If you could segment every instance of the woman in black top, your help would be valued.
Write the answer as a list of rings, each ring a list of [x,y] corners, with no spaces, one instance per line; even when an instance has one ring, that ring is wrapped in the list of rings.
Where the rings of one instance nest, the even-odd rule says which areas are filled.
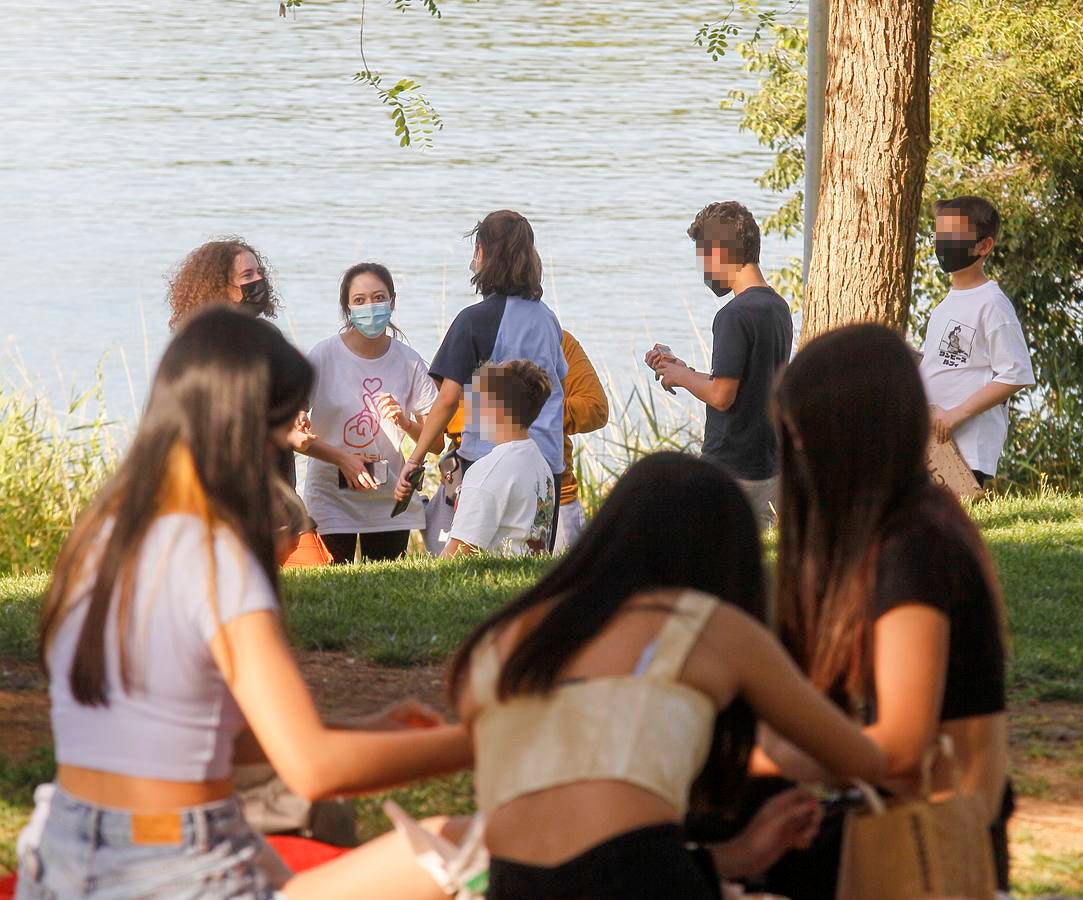
[[[1002,889],[1007,888],[1007,857],[1004,825],[1011,810],[1008,765],[1003,607],[992,561],[979,533],[955,497],[932,482],[925,463],[930,419],[920,375],[905,344],[894,332],[877,325],[856,325],[832,332],[809,343],[789,367],[777,388],[776,413],[780,432],[782,472],[776,620],[783,642],[814,683],[844,708],[867,721],[866,733],[880,744],[889,768],[882,788],[900,796],[917,793],[922,758],[940,733],[952,736],[965,790],[985,798]],[[838,847],[828,831],[810,857],[783,861],[768,888],[794,898],[833,896]],[[783,740],[766,733],[754,762],[754,771],[799,780],[815,779],[821,773]],[[934,770],[934,790],[950,788],[950,768],[942,763]]]

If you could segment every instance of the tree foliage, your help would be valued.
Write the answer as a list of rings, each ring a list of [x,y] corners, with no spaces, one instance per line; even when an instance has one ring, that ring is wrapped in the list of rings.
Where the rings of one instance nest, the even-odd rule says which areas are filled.
[[[358,49],[363,69],[355,74],[353,82],[369,86],[388,111],[401,147],[413,147],[424,150],[432,147],[434,132],[443,129],[443,122],[435,108],[423,92],[421,84],[413,78],[401,77],[389,87],[385,86],[383,73],[370,67],[365,56],[365,13],[368,0],[361,0],[359,8]],[[442,18],[441,0],[387,0],[399,13],[405,13],[418,5],[434,19]],[[304,0],[281,0],[278,13],[285,17],[287,9],[297,9],[303,5]]]
[[[941,0],[936,5],[932,54],[932,140],[918,241],[911,328],[915,336],[922,334],[930,311],[948,289],[935,261],[932,204],[936,198],[972,193],[991,199],[1002,213],[1002,230],[989,270],[1014,302],[1031,347],[1040,388],[1017,398],[1005,468],[1010,477],[1023,483],[1044,479],[1066,486],[1083,476],[1083,7],[1075,0]],[[731,91],[722,103],[742,111],[742,126],[775,152],[774,163],[755,183],[786,195],[764,230],[789,237],[800,233],[802,225],[807,34],[803,22],[783,23],[776,20],[736,48],[749,70],[764,74],[759,91]],[[795,259],[781,273],[785,288],[800,296],[800,268]]]

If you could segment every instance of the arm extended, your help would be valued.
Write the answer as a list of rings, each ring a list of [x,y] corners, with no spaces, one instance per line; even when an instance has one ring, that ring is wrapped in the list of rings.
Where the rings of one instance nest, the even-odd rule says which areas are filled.
[[[441,726],[397,731],[372,732],[333,729],[323,724],[288,647],[277,614],[265,611],[243,615],[223,627],[211,642],[212,653],[248,723],[271,764],[291,789],[305,798],[372,791],[418,779],[461,770],[473,764],[470,738],[463,726]]]

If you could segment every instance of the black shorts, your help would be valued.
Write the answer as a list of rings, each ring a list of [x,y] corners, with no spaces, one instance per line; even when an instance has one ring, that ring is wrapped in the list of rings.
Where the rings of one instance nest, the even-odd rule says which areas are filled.
[[[685,846],[683,829],[676,825],[660,825],[640,829],[620,835],[595,846],[569,861],[553,867],[535,866],[493,857],[490,863],[487,900],[636,900],[658,900],[662,898],[681,898],[685,900],[715,900],[720,897],[720,887],[708,878]]]

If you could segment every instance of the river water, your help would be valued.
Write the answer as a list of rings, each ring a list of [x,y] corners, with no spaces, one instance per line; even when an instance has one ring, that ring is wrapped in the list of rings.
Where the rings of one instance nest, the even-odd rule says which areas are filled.
[[[362,258],[386,262],[398,279],[398,322],[421,354],[430,357],[451,317],[475,298],[467,278],[471,247],[462,237],[487,210],[517,208],[533,222],[546,269],[546,299],[622,394],[642,375],[641,353],[661,339],[690,360],[701,359],[717,300],[704,287],[685,228],[708,200],[738,198],[762,216],[779,202],[752,182],[771,156],[737,128],[737,114],[718,109],[726,91],[756,84],[735,54],[715,63],[691,41],[698,26],[721,10],[673,0],[446,0],[440,22],[415,9],[404,16],[383,0],[368,0],[365,49],[370,65],[389,80],[416,75],[447,124],[428,153],[399,149],[386,113],[367,86],[355,85],[359,0],[310,1],[283,20],[270,0],[36,0],[6,5],[0,25],[0,69],[4,91],[0,153],[0,337],[4,375],[56,400],[91,384],[100,363],[111,414],[132,419],[166,339],[165,274],[193,247],[215,234],[238,233],[261,249],[273,265],[287,306],[282,327],[304,350],[337,328],[337,280],[343,269]],[[764,268],[775,269],[800,246],[767,240]]]

